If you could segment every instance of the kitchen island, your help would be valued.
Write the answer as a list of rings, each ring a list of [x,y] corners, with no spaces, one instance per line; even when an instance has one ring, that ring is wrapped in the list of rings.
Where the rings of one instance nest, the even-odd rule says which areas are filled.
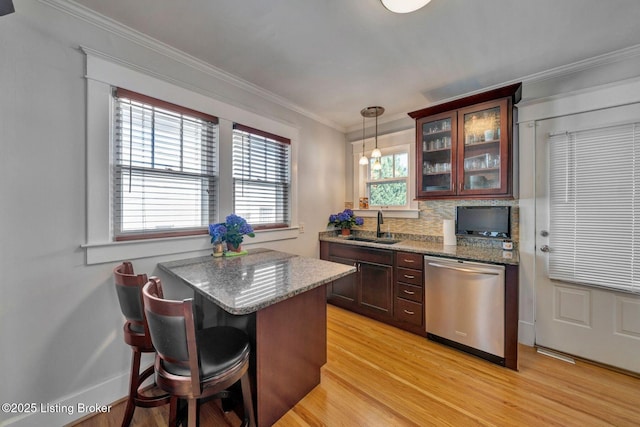
[[[355,267],[266,249],[250,249],[247,255],[216,258],[209,256],[167,262],[158,264],[160,270],[167,273],[193,289],[196,304],[204,310],[204,320],[207,324],[230,325],[244,330],[250,335],[252,350],[250,368],[257,425],[262,426],[272,425],[320,382],[320,367],[326,363],[326,290],[324,285],[355,272]]]

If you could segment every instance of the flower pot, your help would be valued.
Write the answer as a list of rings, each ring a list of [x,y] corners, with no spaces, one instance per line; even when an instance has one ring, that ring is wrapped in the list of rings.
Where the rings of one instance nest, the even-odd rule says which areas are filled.
[[[219,257],[223,256],[224,252],[224,248],[222,242],[217,242],[219,243],[214,243],[213,248],[213,256],[215,257]]]
[[[240,252],[242,251],[241,247],[241,243],[236,246],[229,242],[227,242],[227,248],[229,251],[236,252]]]
[[[351,233],[351,229],[346,228],[342,228],[344,229],[341,229],[341,235],[344,236],[349,236]]]

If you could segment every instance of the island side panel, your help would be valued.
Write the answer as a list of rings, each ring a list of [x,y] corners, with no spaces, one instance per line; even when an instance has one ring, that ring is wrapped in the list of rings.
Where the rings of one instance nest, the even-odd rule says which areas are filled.
[[[309,392],[320,383],[320,369],[327,361],[327,319],[325,286],[321,286],[291,298],[260,310],[256,314],[256,339],[257,421],[259,426],[270,426],[290,409]]]

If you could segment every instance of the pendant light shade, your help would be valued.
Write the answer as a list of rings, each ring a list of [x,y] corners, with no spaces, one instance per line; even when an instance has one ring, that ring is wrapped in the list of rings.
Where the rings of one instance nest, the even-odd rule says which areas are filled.
[[[363,117],[363,131],[364,129],[364,117],[375,117],[375,148],[372,152],[370,157],[378,159],[382,156],[380,149],[379,151],[377,142],[378,134],[378,116],[382,115],[385,111],[383,107],[377,106],[371,106],[373,107],[368,107],[361,110],[361,114]],[[375,162],[374,164],[374,170],[376,167]]]
[[[368,165],[369,161],[365,154],[365,118],[363,114],[362,138],[362,155],[359,161],[359,164],[365,166],[363,165]]]
[[[431,0],[381,0],[382,4],[390,11],[396,13],[409,13],[417,10],[427,5]]]

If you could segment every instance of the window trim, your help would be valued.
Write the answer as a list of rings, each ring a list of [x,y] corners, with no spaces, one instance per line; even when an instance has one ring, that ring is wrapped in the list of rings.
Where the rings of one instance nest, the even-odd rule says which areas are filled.
[[[415,198],[415,129],[412,128],[383,135],[378,135],[378,147],[384,155],[392,153],[394,151],[408,151],[409,154],[408,165],[409,170],[407,196],[408,204],[405,208],[397,207],[390,207],[363,209],[359,209],[359,199],[362,186],[367,184],[363,180],[365,176],[362,171],[365,167],[359,165],[359,160],[362,154],[362,140],[357,140],[352,142],[353,168],[353,194],[352,198],[354,209],[358,216],[369,217],[376,217],[378,210],[385,212],[385,216],[396,218],[419,218],[418,202]],[[373,138],[365,139],[365,153],[369,159],[372,150],[375,144]]]
[[[86,47],[80,47],[86,56],[86,85],[87,89],[86,132],[87,143],[86,164],[87,176],[86,199],[86,241],[79,246],[85,250],[87,265],[121,261],[123,259],[136,259],[178,254],[203,255],[211,251],[210,241],[203,235],[116,242],[112,242],[111,199],[110,189],[112,161],[111,156],[112,124],[110,120],[112,108],[111,91],[112,86],[124,87],[142,94],[152,94],[156,97],[180,105],[188,105],[196,109],[219,117],[220,148],[219,155],[220,191],[217,210],[220,219],[231,213],[231,170],[220,159],[230,155],[230,139],[232,122],[242,122],[291,139],[291,226],[284,229],[257,231],[256,237],[244,242],[249,246],[272,242],[299,238],[297,205],[298,197],[297,162],[299,129],[290,125],[220,101],[207,89],[193,86],[159,74],[154,70],[149,70]]]
[[[189,120],[198,119],[211,124],[215,127],[215,134],[219,137],[218,124],[218,117],[162,100],[119,87],[113,87],[112,102],[114,106],[118,103],[117,99],[121,98],[148,105],[153,107],[153,114],[155,118],[156,108],[178,114],[182,117],[186,116]],[[138,230],[131,232],[117,231],[119,225],[115,224],[113,235],[113,241],[131,241],[169,237],[177,237],[208,234],[207,226],[193,227],[183,227],[176,229],[164,229],[153,231],[148,229]],[[211,153],[215,153],[214,162],[212,166],[213,175],[200,174],[200,178],[207,177],[209,184],[213,183],[215,195],[213,204],[209,199],[207,205],[215,211],[219,180],[217,171],[219,144],[218,138],[216,137],[211,140],[213,147],[209,147]],[[110,188],[112,195],[112,220],[117,223],[119,218],[114,211],[121,206],[122,202],[116,202],[117,196],[122,195],[115,187],[112,180]],[[142,168],[118,163],[112,158],[114,166],[111,174],[116,174],[117,169],[129,169],[128,174],[132,175],[135,170],[138,174]],[[171,176],[175,173],[161,170],[157,170],[153,165],[152,169],[157,172],[158,176]],[[117,141],[111,140],[113,151],[109,154],[113,156]],[[185,172],[175,172],[176,176],[184,178]],[[116,123],[115,117],[112,117],[113,131]],[[186,175],[191,175],[189,179],[193,179],[193,174],[187,172]],[[116,115],[114,107],[112,114]],[[205,201],[201,198],[201,202]]]

